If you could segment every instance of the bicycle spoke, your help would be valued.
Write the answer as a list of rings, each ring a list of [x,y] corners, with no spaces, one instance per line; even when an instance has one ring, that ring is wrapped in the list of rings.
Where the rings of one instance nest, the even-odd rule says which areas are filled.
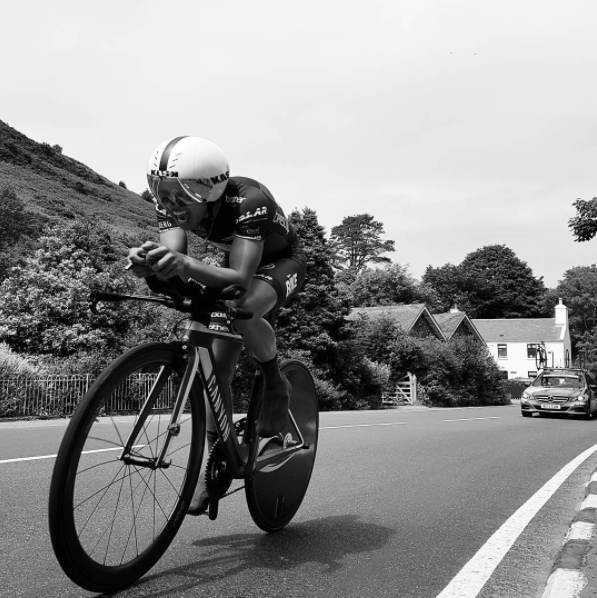
[[[151,343],[132,350],[117,360],[98,377],[81,403],[66,432],[56,462],[50,493],[50,531],[53,545],[60,564],[73,581],[92,591],[112,591],[134,581],[151,567],[173,539],[183,519],[182,497],[191,495],[199,473],[205,434],[205,421],[201,380],[197,378],[191,387],[187,413],[174,411],[186,361],[179,345],[166,343]],[[117,414],[116,409],[136,414],[132,417]]]

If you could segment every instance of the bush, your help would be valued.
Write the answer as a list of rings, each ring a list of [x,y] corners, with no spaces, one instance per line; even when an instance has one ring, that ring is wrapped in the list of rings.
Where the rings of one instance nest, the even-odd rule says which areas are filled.
[[[74,186],[74,189],[78,192],[82,194],[88,194],[90,190],[80,181],[77,181]]]
[[[15,376],[32,376],[37,375],[38,371],[34,364],[29,361],[26,357],[17,354],[11,350],[7,343],[2,342],[0,345],[0,377]]]
[[[127,187],[124,181],[120,180],[122,181],[119,181],[118,185],[123,188],[126,189],[127,189]]]
[[[454,338],[446,342],[430,339],[421,340],[403,336],[395,342],[391,362],[393,379],[411,372],[415,374],[424,390],[422,401],[434,406],[471,406],[508,404],[509,399],[505,393],[500,371],[485,345],[466,337]]]
[[[508,399],[509,400],[513,399],[517,399],[521,397],[522,393],[532,382],[532,380],[528,378],[517,378],[511,379],[503,380],[504,391]]]

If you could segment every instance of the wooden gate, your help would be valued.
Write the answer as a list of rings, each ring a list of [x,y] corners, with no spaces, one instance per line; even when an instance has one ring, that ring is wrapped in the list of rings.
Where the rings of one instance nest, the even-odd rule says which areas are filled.
[[[417,383],[416,376],[410,373],[398,380],[394,388],[390,392],[382,394],[382,405],[386,406],[407,405],[415,405],[417,401]]]

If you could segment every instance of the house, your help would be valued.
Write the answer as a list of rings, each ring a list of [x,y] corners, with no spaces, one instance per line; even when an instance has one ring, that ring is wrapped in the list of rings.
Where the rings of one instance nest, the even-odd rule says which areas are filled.
[[[446,339],[461,337],[471,337],[482,343],[485,342],[480,333],[465,313],[459,310],[455,305],[448,313],[434,314],[433,317],[440,327]]]
[[[430,313],[425,304],[411,304],[369,307],[353,308],[349,314],[348,319],[355,320],[361,315],[374,319],[384,317],[388,317],[393,320],[409,335],[420,338],[433,337],[437,338],[441,340],[447,340],[434,316]]]
[[[544,344],[547,353],[548,367],[568,367],[571,363],[571,343],[568,319],[568,309],[560,299],[555,308],[555,318],[487,319],[473,319],[472,323],[480,333],[503,373],[504,378],[534,378],[537,374],[537,368],[535,359],[537,346]]]

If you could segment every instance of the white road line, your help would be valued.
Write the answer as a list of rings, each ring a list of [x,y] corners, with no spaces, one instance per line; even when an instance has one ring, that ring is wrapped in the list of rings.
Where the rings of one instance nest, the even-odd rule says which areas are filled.
[[[532,519],[573,472],[589,457],[597,451],[597,444],[579,455],[557,473],[507,520],[489,539],[469,561],[436,598],[475,598],[479,593],[491,575],[517,539]]]
[[[332,429],[350,428],[369,427],[388,426],[403,425],[407,425],[407,422],[394,422],[392,423],[386,423],[368,424],[350,425],[336,426],[332,426],[320,427],[319,430]]]
[[[486,417],[468,418],[464,418],[454,419],[442,420],[445,422],[467,421],[479,420],[496,419],[500,419],[501,417],[496,416],[492,416],[490,417]]]
[[[10,463],[31,461],[35,460],[54,459],[58,455],[54,454],[53,455],[35,456],[31,457],[19,458],[8,459],[4,460],[0,460],[0,465]],[[111,451],[122,450],[122,447],[116,447],[112,448],[102,449],[89,450],[82,453],[86,455],[89,454],[106,452]],[[133,448],[138,448],[143,445],[139,445]]]

